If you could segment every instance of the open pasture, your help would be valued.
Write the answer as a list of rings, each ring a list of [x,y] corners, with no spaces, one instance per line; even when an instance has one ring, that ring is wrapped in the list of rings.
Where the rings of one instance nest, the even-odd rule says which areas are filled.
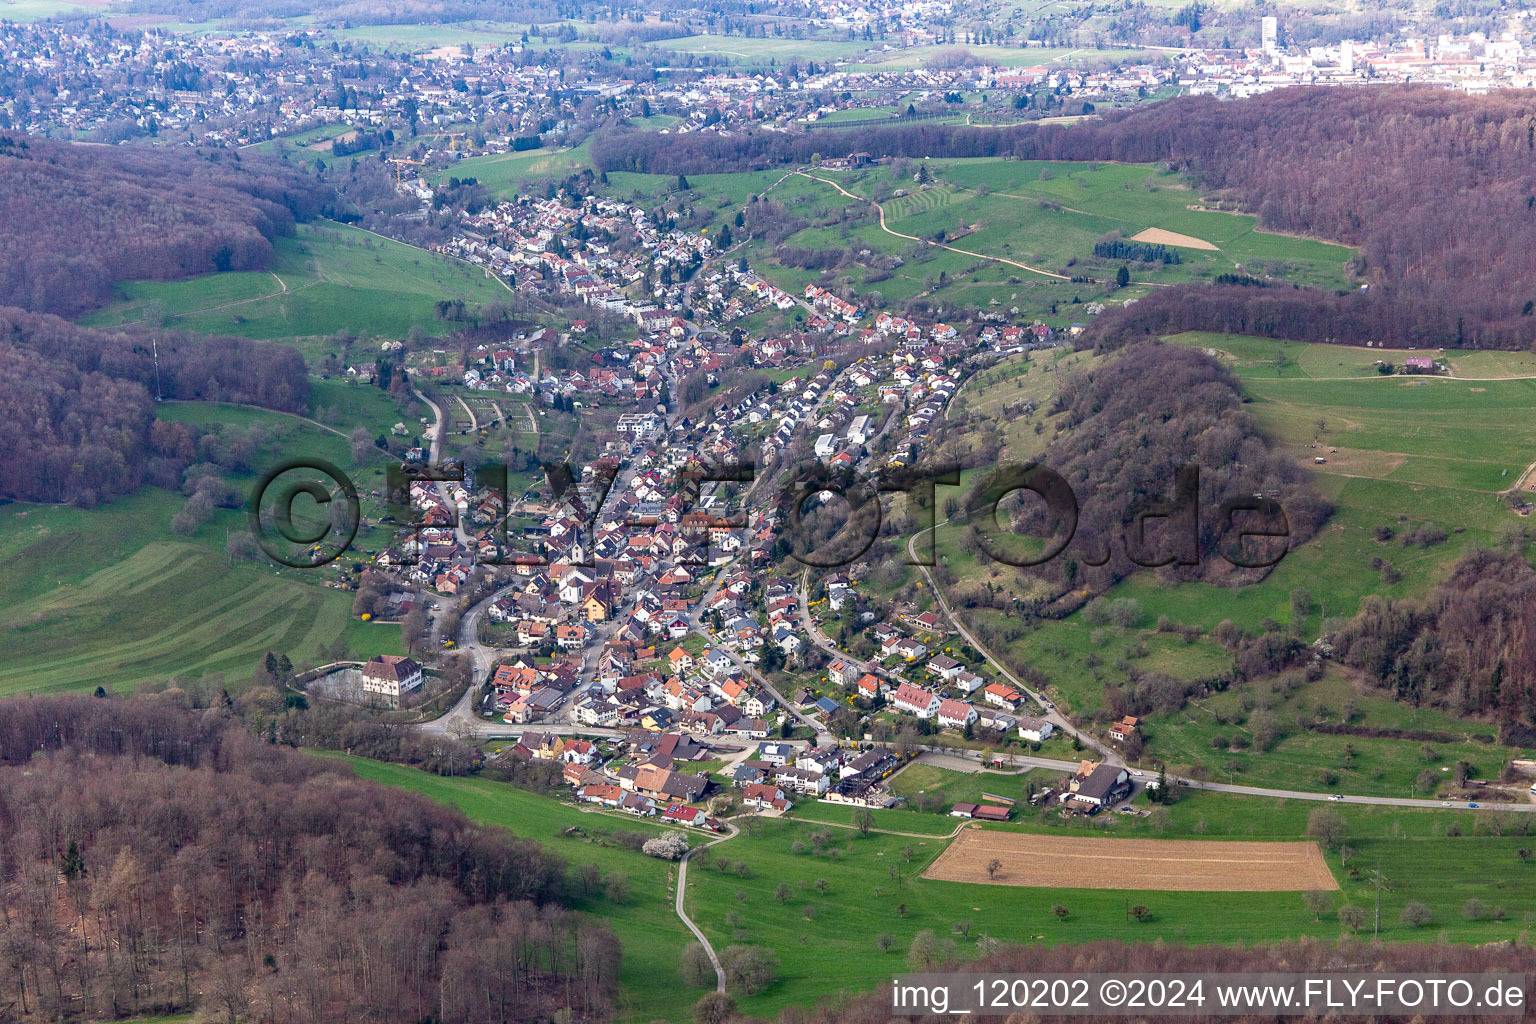
[[[351,616],[352,595],[309,583],[298,570],[275,571],[252,564],[231,564],[224,551],[225,536],[245,526],[241,513],[222,512],[190,538],[177,538],[168,527],[183,498],[158,490],[150,489],[90,511],[54,506],[9,505],[0,516],[0,546],[16,581],[4,597],[6,661],[0,668],[0,695],[105,689],[127,693],[140,684],[221,672],[233,690],[266,651],[287,652],[294,662],[322,663],[319,651],[343,639],[351,657],[402,652],[398,626],[359,622]]]
[[[402,338],[414,325],[433,335],[453,326],[436,319],[433,305],[440,299],[462,299],[473,306],[507,298],[505,288],[476,267],[332,221],[300,225],[296,236],[276,239],[275,256],[268,271],[216,273],[173,282],[132,281],[121,286],[122,299],[81,319],[88,326],[142,325],[273,340],[312,338],[345,330],[364,335]]]
[[[568,175],[590,165],[587,143],[574,147],[559,147],[484,155],[465,159],[434,175],[435,180],[440,182],[452,177],[477,179],[489,190],[502,198],[513,199],[520,193],[519,184],[525,180],[531,181]]]
[[[1261,274],[1318,287],[1346,287],[1347,247],[1256,231],[1254,218],[1189,209],[1197,199],[1180,177],[1150,166],[985,159],[925,161],[932,184],[897,178],[891,165],[853,173],[821,169],[816,173],[863,200],[880,197],[884,226],[873,206],[842,194],[830,184],[799,176],[784,179],[769,194],[812,224],[785,240],[785,246],[812,251],[834,249],[851,252],[856,259],[834,272],[855,292],[878,291],[890,305],[934,293],[971,306],[1014,306],[1058,325],[1087,317],[1078,304],[1100,299],[1115,302],[1147,294],[1151,288],[1229,273]],[[1131,286],[1115,290],[1112,282],[1123,261],[1093,255],[1099,240],[1135,237],[1151,230],[1190,240],[1176,249],[1180,262],[1130,262]],[[786,289],[801,289],[811,276],[761,250],[752,256],[753,264]],[[900,261],[886,271],[879,264]]]
[[[1381,376],[1380,364],[1402,367],[1409,356],[1430,356],[1449,367],[1452,378],[1466,381],[1503,380],[1536,376],[1536,353],[1512,351],[1440,349],[1395,349],[1285,340],[1208,332],[1184,332],[1164,339],[1171,343],[1200,348],[1224,362],[1240,377],[1262,379],[1301,377],[1326,380],[1344,378],[1375,378]]]
[[[651,44],[659,49],[731,58],[734,63],[763,62],[772,57],[782,63],[807,60],[843,60],[869,54],[870,43],[825,39],[801,39],[777,37],[752,37],[703,34],[659,40]]]

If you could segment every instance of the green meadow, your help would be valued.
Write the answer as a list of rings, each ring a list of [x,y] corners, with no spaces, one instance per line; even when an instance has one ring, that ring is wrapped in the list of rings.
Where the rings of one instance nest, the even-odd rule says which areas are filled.
[[[298,569],[278,571],[253,564],[231,564],[223,549],[227,532],[245,528],[243,513],[222,511],[190,538],[174,536],[168,525],[184,499],[153,488],[140,493],[88,511],[61,506],[6,505],[0,512],[0,545],[16,581],[3,598],[7,657],[0,669],[0,695],[92,690],[97,686],[126,693],[141,684],[221,672],[232,687],[249,678],[258,658],[268,651],[287,653],[295,664],[321,662],[320,650],[343,640],[353,658],[402,652],[398,626],[357,621],[351,616],[352,595],[309,583]]]
[[[942,811],[947,812],[957,802],[988,803],[987,794],[1018,801],[1024,779],[1031,779],[1041,786],[1048,785],[1060,778],[1056,773],[1038,770],[1016,775],[1001,775],[990,772],[965,773],[919,762],[911,762],[890,779],[891,793],[908,801],[916,794],[942,792],[945,798]],[[950,827],[959,822],[951,818]],[[883,826],[898,829],[899,825]]]
[[[738,820],[744,831],[690,864],[686,907],[717,950],[736,943],[766,945],[780,961],[779,981],[759,995],[739,1000],[743,1010],[758,1017],[874,986],[907,966],[905,952],[921,930],[952,941],[961,960],[976,955],[982,936],[1023,944],[1095,940],[1244,943],[1308,936],[1330,941],[1342,931],[1333,909],[1314,916],[1298,893],[1211,893],[1030,888],[932,881],[921,877],[959,821],[943,815],[901,810],[876,811],[876,831],[864,836],[850,827],[852,808],[801,801],[790,820]],[[1477,813],[1416,810],[1327,804],[1345,818],[1351,858],[1346,866],[1335,852],[1327,860],[1341,886],[1333,902],[1374,908],[1373,868],[1382,871],[1382,938],[1389,940],[1484,942],[1519,938],[1536,912],[1536,868],[1517,855],[1532,843],[1515,822]],[[595,842],[601,827],[646,828],[641,822],[578,810],[566,804],[482,779],[443,779],[412,769],[348,759],[360,776],[419,792],[460,808],[475,819],[540,841],[574,865],[589,861],[629,877],[633,899],[621,907],[597,898],[578,905],[612,925],[624,946],[625,1019],[686,1021],[692,1003],[708,990],[687,988],[679,979],[676,963],[689,938],[671,911],[673,866]],[[1190,791],[1163,816],[1063,819],[1048,810],[1026,809],[1008,831],[1205,839],[1294,840],[1303,836],[1316,803]],[[1408,901],[1428,905],[1432,921],[1418,928],[1398,923]],[[934,783],[957,789],[968,784],[956,773],[935,769]],[[1022,778],[993,775],[988,786],[1006,794]],[[1125,913],[1132,903],[1148,907],[1151,916],[1139,924]],[[1473,920],[1462,909],[1474,897],[1488,909]],[[1069,910],[1063,921],[1050,911],[1058,903]],[[563,835],[574,824],[586,834]]]
[[[353,619],[351,593],[334,585],[348,583],[365,550],[382,547],[389,535],[370,524],[383,510],[367,493],[383,485],[380,465],[353,466],[346,439],[280,414],[248,408],[191,403],[166,403],[157,410],[162,419],[199,424],[216,422],[243,429],[261,425],[268,439],[254,461],[258,469],[291,457],[323,457],[351,475],[363,496],[364,525],[358,532],[351,554],[319,569],[272,567],[264,557],[248,562],[229,558],[225,546],[229,537],[249,529],[244,510],[219,510],[191,536],[176,535],[169,524],[186,499],[153,486],[93,509],[19,504],[0,506],[0,549],[16,576],[0,602],[5,614],[7,659],[0,669],[0,695],[95,689],[130,691],[140,684],[221,672],[233,688],[249,678],[258,657],[269,651],[288,654],[295,665],[320,664],[340,641],[351,658],[403,652],[398,626]],[[222,475],[244,495],[254,485],[255,473]]]
[[[766,61],[771,58],[782,64],[806,61],[842,60],[866,54],[870,50],[871,43],[833,40],[712,35],[704,34],[661,40],[649,45],[665,50],[734,58],[734,63]]]
[[[1095,277],[1111,276],[1119,261],[1093,259],[1092,246],[1099,237],[1116,233],[1128,238],[1148,228],[1164,229],[1217,247],[1213,250],[1176,245],[1182,263],[1145,269],[1131,263],[1133,281],[1168,284],[1216,273],[1254,271],[1255,260],[1287,280],[1327,287],[1344,286],[1343,266],[1352,255],[1348,247],[1256,231],[1254,217],[1189,209],[1200,200],[1180,176],[1139,164],[1089,164],[985,159],[928,162],[938,184],[885,204],[887,225],[901,233],[930,238],[942,229],[953,235],[962,224],[969,233],[951,244],[986,254],[1001,255],[1053,271],[1075,260]],[[864,195],[865,189],[843,186]]]
[[[493,193],[507,199],[517,198],[522,182],[562,177],[590,166],[589,145],[584,142],[573,148],[548,148],[471,157],[453,163],[449,168],[435,173],[434,180],[441,182],[451,177],[476,179]]]
[[[678,970],[682,950],[692,938],[673,911],[676,866],[623,847],[596,842],[600,830],[661,832],[657,825],[626,815],[579,810],[575,806],[486,779],[437,777],[416,769],[334,754],[347,762],[359,776],[419,793],[457,808],[476,821],[509,828],[515,835],[536,840],[574,866],[593,862],[607,875],[623,874],[629,882],[629,897],[620,905],[600,896],[577,899],[576,907],[602,918],[614,931],[624,948],[621,978],[625,992],[620,1016],[636,1023],[656,1020],[685,1021],[697,996],[680,983]],[[587,834],[565,835],[573,825]]]
[[[790,236],[784,245],[815,250],[831,247],[853,251],[860,264],[838,272],[856,292],[878,291],[890,305],[930,292],[970,306],[1016,306],[1057,325],[1088,318],[1080,305],[1097,300],[1118,302],[1148,294],[1154,287],[1230,273],[1259,273],[1320,287],[1344,287],[1347,247],[1256,231],[1254,217],[1189,209],[1200,202],[1181,177],[1148,165],[1094,164],[978,159],[924,162],[933,184],[893,180],[889,167],[860,172],[812,171],[860,197],[874,196],[878,187],[907,193],[883,200],[884,230],[870,205],[846,198],[828,183],[796,175],[774,185],[768,195],[807,219],[828,221]],[[1093,256],[1094,243],[1105,236],[1130,238],[1148,229],[1161,229],[1216,248],[1177,246],[1180,264],[1128,264],[1132,284],[1116,291],[1111,283],[1123,262]],[[776,264],[769,252],[758,252],[755,262],[783,288],[801,287],[815,275]],[[900,258],[888,276],[870,264]],[[965,252],[923,244],[937,241]],[[1083,280],[1057,280],[1050,273]]]
[[[1008,67],[1031,67],[1058,62],[1075,64],[1132,59],[1145,55],[1145,50],[1033,47],[1027,48],[984,44],[955,47],[913,47],[871,56],[867,62],[850,64],[850,70],[867,71],[897,71],[923,67],[932,63],[940,51],[948,49],[963,49],[982,63]]]
[[[330,31],[335,37],[385,46],[396,46],[409,49],[423,49],[469,43],[477,48],[496,47],[519,41],[528,27],[526,23],[482,21],[459,21],[440,24],[427,24],[355,25]]]
[[[83,15],[90,14],[106,5],[97,3],[75,3],[68,0],[0,0],[0,20],[4,20],[24,23],[42,20],[63,15]]]
[[[253,152],[273,156],[284,156],[290,159],[312,164],[318,161],[328,161],[332,156],[330,141],[355,129],[345,124],[321,126],[291,133],[245,147]]]
[[[1347,287],[1346,266],[1353,254],[1347,247],[1255,230],[1255,217],[1193,209],[1201,202],[1182,177],[1145,164],[1098,164],[982,158],[923,162],[934,182],[927,185],[893,178],[889,165],[862,171],[808,170],[820,180],[786,169],[687,176],[684,190],[675,176],[609,171],[604,193],[648,206],[660,203],[704,212],[713,227],[730,219],[756,196],[775,201],[809,224],[781,242],[795,249],[848,251],[854,259],[833,274],[833,281],[861,295],[876,292],[887,307],[898,308],[911,298],[932,295],[971,307],[1013,308],[1057,326],[1089,319],[1084,306],[1097,300],[1115,303],[1150,294],[1156,287],[1230,273],[1259,274],[1326,288]],[[1178,247],[1179,265],[1130,263],[1131,284],[1117,290],[1112,284],[1122,261],[1093,257],[1094,242],[1106,237],[1130,237],[1148,229],[1171,231],[1216,248]],[[508,194],[520,180],[566,172],[565,158],[535,153],[476,158],[456,164],[452,174],[476,173],[492,190]],[[740,239],[741,250],[753,268],[787,291],[798,292],[822,274],[784,264],[762,239]],[[887,231],[867,198],[881,193]],[[964,253],[927,244],[942,241]],[[841,195],[831,180],[858,198]],[[560,161],[539,172],[540,161]]]
[[[1364,596],[1421,597],[1446,575],[1457,558],[1476,547],[1494,545],[1523,524],[1501,497],[1536,456],[1536,432],[1519,414],[1536,396],[1529,353],[1436,352],[1459,376],[1431,378],[1380,375],[1377,359],[1400,365],[1405,352],[1191,333],[1168,340],[1202,348],[1232,366],[1251,400],[1247,407],[1271,442],[1305,468],[1336,510],[1318,535],[1289,553],[1263,580],[1238,588],[1168,581],[1154,573],[1138,573],[1110,589],[1107,599],[1135,598],[1143,615],[1135,626],[1090,625],[1082,614],[1030,626],[985,608],[964,608],[964,595],[1023,586],[1012,569],[979,562],[962,542],[967,526],[943,525],[935,532],[939,562],[954,578],[949,597],[998,656],[1046,674],[1054,700],[1077,716],[1098,714],[1106,686],[1120,684],[1132,671],[1195,681],[1230,672],[1233,657],[1210,636],[1224,619],[1252,632],[1271,621],[1314,640],[1329,622],[1355,615]],[[1266,681],[1245,684],[1147,720],[1145,763],[1163,761],[1178,769],[1201,768],[1220,781],[1377,795],[1412,796],[1418,775],[1467,760],[1480,778],[1496,778],[1505,761],[1523,752],[1493,744],[1494,726],[1399,704],[1359,685],[1344,669],[1335,666],[1325,678],[1290,691]],[[954,414],[978,413],[987,427],[1001,421],[1004,457],[1021,461],[1040,456],[1060,425],[1047,411],[1063,370],[1092,366],[1088,353],[1043,358],[1015,355],[982,372],[955,397]],[[1422,730],[1456,736],[1426,759],[1415,741],[1315,733],[1304,726],[1312,720],[1364,729]],[[1275,718],[1282,737],[1264,754],[1252,750],[1251,715],[1260,708]],[[1426,524],[1439,525],[1445,539],[1427,546],[1403,543],[1403,536]],[[1160,617],[1206,631],[1191,639],[1154,629]],[[950,442],[961,455],[977,446],[980,435],[968,425]],[[1297,622],[1291,596],[1299,591],[1311,597]]]
[[[276,239],[270,271],[220,273],[171,282],[133,282],[120,286],[122,299],[81,319],[86,325],[153,324],[189,331],[295,342],[308,359],[318,351],[317,339],[341,331],[398,338],[417,326],[429,334],[445,333],[451,325],[436,320],[433,306],[439,299],[462,299],[474,306],[506,298],[506,288],[476,267],[339,223],[300,224],[296,236]]]
[[[423,415],[430,415],[430,411],[411,398],[405,403],[396,402],[388,393],[371,384],[353,383],[351,378],[340,376],[327,379],[311,378],[310,412],[313,418],[347,434],[359,426],[367,428],[371,437],[377,438],[381,434],[388,435],[395,423],[402,423],[412,431],[412,437],[420,434],[425,428],[419,421]]]
[[[1307,936],[1330,940],[1342,930],[1332,911],[1315,920],[1299,893],[1206,893],[991,886],[930,880],[919,877],[948,841],[830,829],[830,840],[817,855],[808,837],[817,827],[805,822],[763,822],[755,835],[730,840],[714,850],[714,859],[748,864],[749,875],[691,867],[689,909],[716,947],[742,941],[769,945],[781,959],[781,982],[759,996],[741,1001],[745,1011],[767,1017],[783,1008],[872,987],[907,967],[905,953],[917,933],[925,930],[955,941],[958,958],[975,957],[981,936],[1022,944],[1116,940],[1235,944]],[[1379,866],[1392,888],[1382,894],[1383,939],[1428,942],[1442,933],[1461,942],[1517,937],[1536,906],[1536,871],[1517,856],[1528,837],[1358,837],[1351,833],[1356,865]],[[1334,903],[1372,904],[1376,894],[1363,878],[1352,878],[1334,856],[1328,861],[1342,885]],[[1414,929],[1397,924],[1402,907],[1411,900],[1429,905],[1432,925]],[[1460,913],[1465,901],[1475,897],[1502,910],[1505,920],[1467,921]],[[1199,823],[1200,805],[1192,800],[1166,832],[1170,837]],[[1255,837],[1293,840],[1305,830],[1305,810],[1283,816],[1298,827]],[[1151,917],[1139,924],[1125,913],[1129,905],[1146,905]],[[1234,813],[1248,820],[1263,811],[1259,802]],[[1067,918],[1059,921],[1050,911],[1057,903],[1068,908]],[[782,881],[791,890],[782,903],[775,890]],[[1433,822],[1400,826],[1431,832]],[[881,951],[880,936],[889,936],[889,951]],[[825,970],[830,959],[840,965],[835,973]]]

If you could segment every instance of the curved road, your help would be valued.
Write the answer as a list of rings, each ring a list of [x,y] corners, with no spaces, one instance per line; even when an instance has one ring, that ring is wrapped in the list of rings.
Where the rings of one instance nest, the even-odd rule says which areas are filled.
[[[712,846],[735,837],[740,831],[734,824],[725,821],[728,833],[686,851],[679,862],[675,903],[675,912],[696,938],[706,953],[716,973],[717,979],[716,990],[723,994],[726,990],[725,976],[722,965],[716,952],[703,932],[686,913],[685,906],[688,862],[697,850]]]
[[[935,597],[944,616],[963,638],[1004,678],[1047,710],[1046,718],[1058,729],[1080,740],[1082,744],[1098,753],[1105,763],[1124,766],[1124,760],[1116,751],[1102,743],[1095,737],[1078,729],[1062,714],[1049,705],[1044,697],[1019,679],[988,650],[953,612],[943,592],[928,566],[918,564],[919,569]],[[909,539],[907,547],[909,562],[917,563],[915,544],[918,537],[947,523],[947,519],[914,534]]]
[[[830,185],[846,197],[867,203],[878,211],[880,229],[896,237],[929,245],[977,258],[1004,264],[1032,273],[1057,280],[1070,281],[1070,277],[1038,268],[1011,259],[976,252],[898,232],[886,226],[884,207],[876,201],[849,192],[838,183],[830,179],[820,177],[801,171],[796,171],[802,176]]]

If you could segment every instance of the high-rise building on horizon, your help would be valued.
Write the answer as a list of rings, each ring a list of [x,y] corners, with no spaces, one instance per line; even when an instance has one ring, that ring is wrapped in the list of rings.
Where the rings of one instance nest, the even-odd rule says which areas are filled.
[[[1261,36],[1262,48],[1265,53],[1273,54],[1277,51],[1278,31],[1278,21],[1276,17],[1268,16],[1261,19]]]

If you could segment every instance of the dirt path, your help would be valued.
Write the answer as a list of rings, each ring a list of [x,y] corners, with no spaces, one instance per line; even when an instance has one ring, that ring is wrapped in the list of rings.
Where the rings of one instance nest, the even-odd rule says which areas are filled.
[[[724,842],[736,836],[739,831],[733,823],[725,822],[730,833],[688,850],[679,861],[675,905],[676,914],[694,935],[706,953],[715,971],[717,978],[716,991],[723,993],[726,989],[725,977],[722,965],[716,952],[703,932],[686,913],[685,906],[688,862],[696,851]]]
[[[881,204],[849,192],[835,181],[797,170],[796,174],[830,185],[840,193],[848,198],[867,203],[875,208],[879,215],[879,225],[882,231],[894,236],[977,258],[999,263],[1052,279],[1070,281],[1070,277],[1045,270],[1003,257],[994,256],[924,239],[896,231],[887,226],[885,210]]]
[[[1513,493],[1522,490],[1533,473],[1536,473],[1536,462],[1532,462],[1516,479],[1507,492],[1498,492],[1501,493]]]
[[[940,834],[912,832],[872,827],[867,831],[873,833],[925,840],[953,840],[971,822],[962,818],[949,833]],[[855,830],[859,830],[858,826],[846,823],[812,819],[791,819],[801,824]]]
[[[288,293],[289,289],[285,282],[275,272],[267,271],[281,287],[278,292],[265,294],[248,298],[165,314],[164,319],[168,321],[204,313],[226,309],[257,302],[265,301]],[[144,324],[145,317],[134,320],[127,320],[103,329]],[[312,283],[301,287],[311,287]]]
[[[218,404],[261,411],[289,417],[349,440],[351,434],[303,415],[251,404],[223,402],[217,403],[205,403],[200,400],[164,399],[160,404]],[[393,457],[390,452],[374,443],[374,447],[384,454]]]

